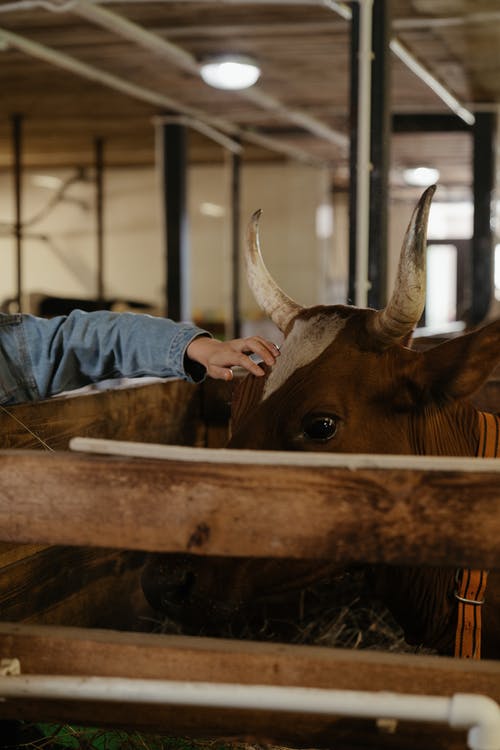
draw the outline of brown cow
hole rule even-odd
[[[500,320],[422,352],[408,348],[409,339],[422,314],[425,302],[425,267],[427,219],[434,188],[429,188],[423,195],[411,219],[403,245],[395,289],[384,311],[338,305],[303,308],[288,297],[274,282],[262,261],[257,232],[259,213],[255,214],[249,227],[247,264],[249,283],[258,303],[285,335],[280,358],[266,378],[245,378],[235,415],[238,424],[228,447],[259,449],[470,456],[477,455],[479,439],[478,414],[467,399],[483,384],[500,360]],[[443,653],[452,653],[457,617],[454,571],[386,568],[375,572],[376,589],[399,620],[410,643],[422,643]],[[500,658],[500,581],[491,573],[484,613],[483,656]],[[251,578],[246,576],[242,598],[253,593]],[[238,565],[232,569],[231,578],[237,576]]]

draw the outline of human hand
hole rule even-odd
[[[209,376],[218,379],[231,380],[233,376],[232,367],[237,366],[242,367],[255,376],[259,377],[264,375],[264,370],[250,358],[249,354],[255,353],[261,357],[265,364],[273,366],[280,352],[277,346],[264,338],[257,336],[230,340],[223,342],[204,336],[199,336],[188,345],[186,352],[189,359],[199,362],[205,367]]]

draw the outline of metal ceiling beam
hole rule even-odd
[[[448,132],[470,132],[472,127],[454,115],[442,114],[412,113],[406,114],[396,114],[392,116],[392,133]]]
[[[485,318],[489,310],[493,293],[494,236],[492,226],[492,210],[495,185],[495,161],[496,115],[492,113],[479,113],[473,131],[473,180],[474,208],[472,250],[472,289],[469,322],[475,325],[480,324]]]

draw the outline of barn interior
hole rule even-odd
[[[497,46],[500,16],[496,2],[396,0],[374,3],[372,21],[362,18],[363,3],[305,2],[37,2],[25,1],[0,4],[3,116],[0,128],[2,176],[2,272],[0,294],[4,306],[40,312],[42,297],[131,302],[176,317],[194,319],[221,333],[254,325],[260,316],[247,288],[239,261],[243,230],[253,210],[264,209],[262,228],[266,263],[284,289],[303,304],[367,300],[373,307],[383,307],[394,273],[404,228],[422,185],[438,182],[430,232],[434,244],[428,255],[431,279],[426,323],[439,328],[458,321],[475,324],[495,309],[496,113],[499,96]],[[262,70],[259,81],[247,90],[229,91],[210,87],[199,76],[202,62],[229,53],[251,57]],[[371,68],[366,67],[366,24],[371,22],[374,56]],[[412,174],[406,170],[425,168],[437,172]],[[451,280],[444,294],[442,278]]]
[[[349,303],[383,308],[392,287],[403,235],[418,197],[429,184],[438,183],[429,226],[427,307],[421,322],[420,336],[447,337],[498,316],[500,301],[500,241],[498,237],[498,109],[500,102],[500,10],[497,0],[273,0],[156,0],[2,0],[0,7],[0,76],[3,116],[0,121],[1,248],[0,310],[50,316],[76,308],[142,311],[195,322],[221,338],[258,332],[275,339],[279,335],[257,306],[246,284],[242,258],[246,224],[254,211],[262,208],[261,235],[266,265],[286,292],[303,305]],[[145,601],[141,587],[142,551],[121,549],[119,537],[107,547],[91,548],[82,544],[0,543],[0,572],[4,585],[0,644],[14,645],[34,670],[47,671],[46,653],[57,654],[69,672],[113,669],[101,650],[104,636],[86,637],[83,628],[119,628],[126,632],[162,629]],[[200,388],[179,382],[111,392],[17,407],[0,415],[3,449],[66,449],[73,435],[218,448],[227,441],[231,387],[208,381]],[[210,87],[200,76],[202,63],[229,53],[256,61],[261,72],[257,83],[248,89],[231,91]],[[331,744],[332,729],[325,723],[299,725],[299,741]],[[159,676],[164,663],[150,641],[146,641],[140,668]],[[497,382],[487,384],[478,405],[500,410]],[[93,708],[95,718],[111,726],[124,721],[119,711]],[[344,747],[359,747],[360,736],[370,743],[376,731],[358,726]],[[428,736],[410,729],[403,737],[409,750]],[[35,627],[78,625],[76,637]],[[74,709],[58,703],[52,718],[75,718]],[[441,741],[447,750],[463,747],[463,733]],[[131,660],[137,642],[117,641]],[[425,687],[425,677],[411,674],[416,690]],[[26,624],[35,631],[19,631],[3,621]],[[133,722],[149,724],[147,715],[138,712]],[[63,586],[54,572],[70,570]],[[135,675],[132,661],[119,674]],[[21,710],[0,720],[26,718]],[[89,723],[89,712],[81,707],[80,721]],[[151,726],[163,723],[153,712]],[[351,730],[336,728],[341,739]]]

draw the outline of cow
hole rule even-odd
[[[257,449],[462,456],[477,456],[480,439],[479,414],[469,401],[500,361],[500,321],[493,322],[480,329],[448,340],[422,352],[410,347],[412,334],[422,315],[425,303],[425,266],[427,221],[435,186],[426,189],[411,217],[402,248],[394,291],[384,310],[363,309],[347,305],[302,307],[275,284],[264,263],[260,249],[258,226],[261,212],[253,215],[247,234],[247,277],[252,291],[260,307],[285,335],[280,357],[265,378],[247,377],[242,383],[233,418],[235,425],[228,447]],[[421,643],[444,654],[453,653],[458,609],[454,571],[448,569],[383,568],[371,570],[374,591],[381,597],[403,627],[408,643]],[[500,576],[491,572],[483,615],[483,656],[500,659]],[[257,588],[245,575],[241,601]],[[230,577],[243,579],[241,566],[233,566]],[[301,574],[313,579],[315,568],[306,565]],[[318,567],[317,576],[331,573],[331,569]],[[190,597],[195,597],[195,586],[191,586]]]

